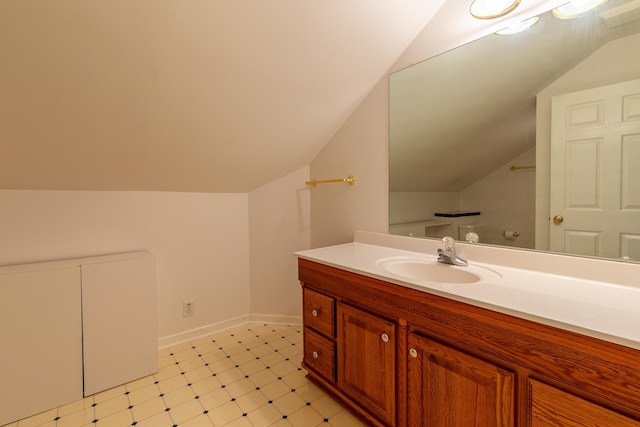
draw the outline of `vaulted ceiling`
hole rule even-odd
[[[136,190],[215,192],[247,192],[309,163],[438,10],[445,1],[331,0],[318,1],[276,0],[3,0],[0,4],[0,189]]]

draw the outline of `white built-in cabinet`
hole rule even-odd
[[[157,319],[157,306],[155,268],[155,258],[147,252],[130,253],[24,265],[0,267],[0,394],[0,425],[24,418],[153,373],[158,370]]]

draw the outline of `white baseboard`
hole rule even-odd
[[[280,315],[258,314],[250,314],[250,322],[256,322],[272,324],[300,325],[302,325],[302,316],[288,316]]]
[[[159,338],[158,343],[159,349],[163,349],[168,347],[173,346],[192,340],[219,332],[236,326],[244,324],[250,321],[250,315],[245,315],[215,323],[167,336]]]
[[[250,314],[211,324],[164,337],[158,338],[158,348],[162,349],[200,338],[204,336],[210,335],[238,326],[249,323],[287,324],[292,325],[302,325],[302,316],[289,316],[258,314]]]

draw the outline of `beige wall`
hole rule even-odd
[[[310,189],[312,203],[311,208],[311,246],[316,247],[352,241],[354,230],[359,229],[370,231],[386,232],[388,228],[388,168],[387,159],[388,87],[387,80],[383,80],[369,95],[339,132],[311,164],[311,177],[318,179],[328,179],[343,178],[353,174],[357,182],[352,186],[341,183],[322,184]]]
[[[147,250],[157,257],[159,334],[161,338],[252,317],[261,320],[299,322],[301,314],[301,294],[298,282],[295,251],[308,249],[310,237],[309,190],[303,183],[310,177],[307,166],[247,194],[220,194],[198,193],[0,190],[0,265],[7,265],[142,250]],[[195,303],[195,316],[182,318],[182,303],[192,299]]]
[[[249,257],[248,196],[244,194],[216,194],[194,193],[67,191],[34,191],[0,190],[0,265],[4,265],[142,250],[147,250],[156,256],[159,318],[159,337],[166,336],[248,315],[250,311],[248,261]],[[183,300],[195,300],[195,316],[182,318],[182,304]]]
[[[294,252],[310,248],[310,236],[309,189],[304,183],[309,179],[309,168],[306,166],[294,172],[249,193],[250,266],[250,310],[253,316],[263,319],[276,316],[275,321],[291,319],[299,321],[302,314],[302,303],[301,288],[297,279],[297,259]]]

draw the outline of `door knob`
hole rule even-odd
[[[561,224],[563,222],[564,218],[560,215],[557,215],[553,217],[553,222],[556,224]]]
[[[387,343],[389,340],[389,336],[385,333],[384,332],[381,336],[382,341],[385,343]]]
[[[412,358],[416,358],[418,357],[418,353],[416,349],[412,348],[409,351],[409,353]]]

